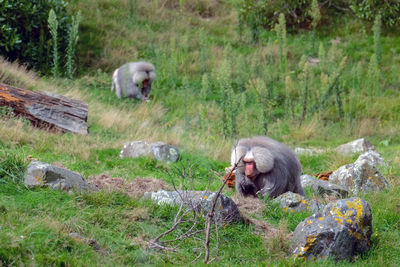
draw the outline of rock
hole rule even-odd
[[[314,200],[308,200],[304,197],[298,194],[291,192],[287,192],[272,200],[275,202],[279,202],[281,205],[284,211],[293,212],[297,211],[295,212],[310,211],[315,212],[319,211],[323,209],[323,204],[320,203]]]
[[[365,138],[361,138],[339,146],[339,147],[336,148],[336,151],[341,154],[348,155],[346,154],[362,153],[371,150],[375,150],[374,146],[367,140]]]
[[[160,142],[156,142],[158,143],[154,143],[150,144],[151,150],[153,154],[157,160],[165,161],[170,163],[175,162],[178,160],[180,155],[178,150],[175,146],[167,144]]]
[[[213,201],[217,194],[216,192],[202,191],[184,191],[180,190],[176,191],[169,191],[161,190],[157,192],[146,192],[144,195],[145,198],[150,198],[151,200],[159,205],[165,204],[172,205],[180,205],[183,201],[183,204],[186,208],[193,209],[205,215],[211,210]],[[238,209],[236,205],[232,199],[221,194],[217,201],[215,212],[216,220],[219,225],[223,225],[229,223],[241,222],[242,218]]]
[[[348,193],[348,191],[343,187],[339,185],[331,183],[327,181],[321,180],[314,178],[310,175],[302,175],[300,178],[301,184],[303,188],[310,187],[311,187],[313,191],[321,195],[327,194],[329,195],[333,195],[341,198],[346,197],[347,197]]]
[[[180,155],[177,147],[161,142],[149,143],[145,141],[131,141],[133,142],[128,142],[124,144],[123,148],[120,153],[120,158],[136,158],[142,156],[148,156],[153,157],[158,160],[165,161],[169,163],[176,162],[179,158]]]
[[[304,155],[308,155],[306,156],[312,155],[310,156],[316,155],[319,153],[315,150],[307,148],[296,147],[294,150],[294,151],[297,156]]]
[[[69,191],[72,190],[83,192],[94,191],[98,191],[98,189],[94,186],[89,183],[79,174],[70,170],[52,165],[38,161],[32,161],[28,166],[24,178],[25,184],[29,187],[46,186],[52,189],[57,189]]]
[[[361,162],[362,160],[366,160],[370,162],[371,164],[372,165],[376,167],[380,166],[384,166],[388,165],[384,162],[384,158],[379,154],[379,152],[371,150],[372,151],[368,151],[360,155],[356,161],[357,162]]]
[[[372,165],[371,161],[367,159],[359,159],[355,163],[342,166],[331,175],[329,181],[335,184],[339,185],[343,187],[354,195],[356,195],[360,192],[380,191],[390,186],[388,182],[385,178],[374,165]]]
[[[351,260],[355,255],[366,252],[370,247],[370,239],[372,232],[372,215],[369,203],[357,197],[340,200],[329,204],[324,208],[323,212],[317,213],[307,218],[297,226],[293,234],[292,240],[294,257],[301,257],[310,260],[318,257],[323,258],[330,257],[336,260]]]

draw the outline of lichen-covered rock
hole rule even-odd
[[[96,187],[87,182],[81,175],[77,173],[64,168],[52,165],[38,161],[32,161],[28,166],[24,178],[25,184],[29,187],[46,186],[53,189],[58,189],[67,191],[71,190],[87,192],[88,191],[98,191]]]
[[[370,150],[360,155],[356,161],[357,162],[361,162],[359,161],[365,160],[369,161],[373,166],[377,167],[386,165],[383,157],[376,151]]]
[[[284,211],[291,212],[296,212],[309,211],[316,212],[322,210],[324,206],[320,203],[315,200],[309,200],[302,196],[298,194],[291,192],[287,192],[272,200],[275,202],[279,202],[281,205]]]
[[[158,160],[164,161],[169,163],[178,161],[180,155],[179,151],[176,147],[172,145],[166,144],[162,142],[149,143],[145,141],[131,141],[133,142],[128,142],[124,144],[123,148],[120,153],[120,158],[134,158],[142,156],[148,156],[153,157]]]
[[[372,192],[380,191],[390,186],[388,182],[385,178],[373,164],[367,159],[361,159],[354,162],[356,163],[344,165],[334,172],[332,174],[329,179],[330,182],[340,185],[353,194],[356,195],[360,192]]]
[[[180,190],[176,191],[170,191],[160,190],[157,192],[146,192],[144,195],[145,198],[150,198],[151,200],[159,205],[165,204],[174,205],[179,205],[182,203],[186,208],[193,209],[205,215],[211,210],[213,201],[217,194],[216,192],[204,191],[184,191]],[[242,221],[242,218],[238,209],[236,205],[232,199],[221,194],[217,201],[215,211],[215,217],[218,224],[223,225],[229,223],[233,223]]]
[[[300,178],[301,184],[303,188],[310,187],[315,192],[321,195],[327,194],[329,195],[333,195],[341,198],[346,197],[347,197],[348,193],[348,191],[343,187],[339,185],[331,183],[327,181],[321,180],[314,178],[310,175],[302,175]]]
[[[317,213],[307,218],[296,227],[292,239],[294,257],[299,257],[306,258],[307,260],[319,257],[323,258],[330,257],[336,260],[351,260],[355,255],[366,252],[370,247],[370,239],[372,232],[372,215],[369,203],[359,198],[355,197],[353,198],[340,200],[334,203],[330,203],[324,208],[323,212]]]
[[[160,142],[156,142],[158,143],[152,143],[150,144],[151,150],[155,158],[158,160],[169,162],[176,162],[179,158],[180,155],[178,150],[175,146],[167,144]]]
[[[360,138],[362,139],[358,139],[345,144],[343,144],[336,148],[336,150],[337,152],[345,155],[347,154],[362,153],[371,150],[375,150],[374,146],[366,139],[364,138]]]

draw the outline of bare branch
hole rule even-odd
[[[212,220],[214,219],[215,221],[214,215],[215,217],[215,209],[218,198],[219,198],[224,187],[227,182],[231,177],[234,171],[236,170],[239,163],[242,159],[243,155],[235,164],[232,169],[231,169],[229,174],[220,187],[213,201],[211,210],[209,211],[207,215],[206,230],[206,239],[204,243],[205,251],[206,251],[204,260],[204,264],[209,262],[210,250],[209,252],[210,235]]]
[[[183,221],[184,216],[189,212],[192,211],[189,209],[184,212],[183,213],[174,223],[171,228],[166,231],[162,233],[151,241],[149,242],[155,243],[159,243],[159,239],[168,234],[176,230],[179,224],[186,222],[187,221]],[[180,208],[181,209],[183,205],[183,201]],[[178,217],[177,215],[176,218]]]
[[[201,257],[202,253],[201,251],[199,254],[191,263],[192,264],[195,262]]]

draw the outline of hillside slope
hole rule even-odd
[[[64,166],[90,179],[104,175],[129,181],[149,177],[164,180],[167,184],[185,185],[196,190],[218,190],[233,145],[238,137],[266,134],[293,147],[309,147],[328,149],[359,137],[367,137],[390,163],[382,172],[393,187],[381,193],[363,195],[371,204],[373,212],[372,249],[352,262],[323,262],[327,266],[400,265],[399,224],[400,126],[400,56],[397,44],[400,40],[396,34],[385,34],[381,37],[382,61],[377,65],[371,63],[374,47],[370,25],[363,25],[364,31],[358,31],[361,22],[346,18],[345,25],[334,26],[329,32],[320,32],[314,40],[308,31],[287,35],[285,44],[276,32],[263,32],[258,44],[251,42],[249,30],[239,31],[236,12],[229,1],[201,0],[202,6],[191,5],[197,1],[71,0],[68,6],[72,12],[82,9],[83,19],[80,32],[78,67],[79,77],[73,80],[39,77],[15,63],[0,61],[0,81],[32,90],[51,91],[88,102],[90,135],[57,134],[33,128],[23,119],[14,118],[5,110],[1,110],[0,141],[0,263],[6,265],[120,266],[143,265],[187,265],[203,252],[203,236],[185,240],[176,252],[147,249],[147,242],[171,226],[178,209],[167,206],[157,206],[147,201],[131,197],[123,192],[104,192],[81,195],[43,189],[26,189],[20,181],[29,158]],[[252,217],[271,224],[280,231],[276,237],[255,235],[256,227],[251,224],[240,224],[218,228],[218,244],[214,231],[211,244],[213,256],[218,245],[220,254],[211,264],[233,266],[253,265],[296,266],[305,263],[291,260],[288,235],[308,214],[287,214],[266,199],[266,209]],[[156,65],[157,78],[153,86],[149,103],[128,99],[118,99],[110,89],[112,71],[124,62],[146,60]],[[161,163],[149,158],[120,159],[119,152],[125,142],[135,140],[160,141],[177,145],[183,154],[181,160],[173,164]],[[331,151],[318,155],[300,157],[304,173],[311,174],[335,169],[356,159],[357,155],[345,157]],[[70,238],[71,231],[96,242],[101,247],[97,250],[82,239]],[[309,58],[318,58],[320,63],[312,66]],[[223,193],[232,196],[234,191],[226,188]],[[307,263],[318,267],[321,261]],[[309,191],[307,197],[318,198]],[[191,227],[186,224],[181,232]]]

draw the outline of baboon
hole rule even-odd
[[[140,99],[144,101],[148,101],[152,83],[155,79],[155,68],[153,64],[146,62],[130,62],[123,65],[114,71],[112,78],[112,83],[111,90],[115,90],[118,98],[124,97],[128,97]]]
[[[237,163],[235,188],[238,193],[244,196],[252,196],[256,197],[260,195],[264,197],[269,195],[272,199],[288,191],[290,191],[305,196],[305,194],[300,182],[301,165],[298,159],[290,148],[283,144],[266,136],[255,136],[257,137],[240,139],[231,154],[231,163],[233,167]]]

